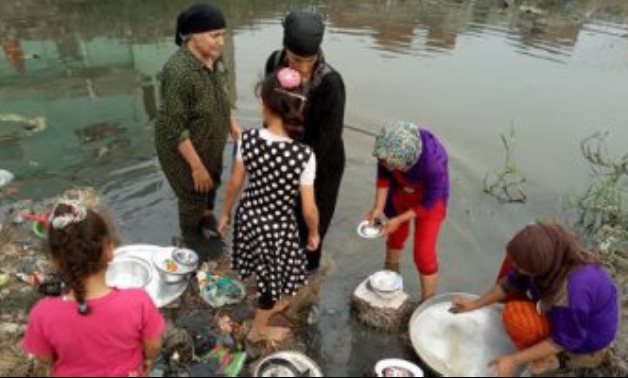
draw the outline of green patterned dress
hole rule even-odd
[[[189,137],[202,161],[217,185],[223,169],[223,153],[229,133],[231,110],[226,68],[222,60],[217,60],[213,70],[209,70],[185,47],[181,47],[167,62],[163,68],[161,82],[161,95],[162,101],[155,128],[155,140],[158,157],[164,172],[178,199],[179,205],[179,218],[182,231],[197,231],[203,215],[203,211],[209,207],[209,195],[195,192],[191,169],[178,150],[178,145]]]

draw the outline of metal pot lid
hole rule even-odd
[[[261,361],[256,367],[254,376],[259,377],[323,377],[320,367],[313,361],[302,353],[290,351],[285,351],[270,355]]]

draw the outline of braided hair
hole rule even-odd
[[[50,225],[48,230],[47,249],[52,259],[56,264],[60,274],[67,288],[72,291],[78,304],[78,310],[81,315],[87,315],[89,311],[86,299],[85,279],[107,268],[107,263],[104,253],[106,244],[114,240],[112,230],[107,221],[94,211],[72,203],[60,203],[54,209],[50,219]]]

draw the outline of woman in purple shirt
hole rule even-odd
[[[469,312],[504,300],[511,294],[518,293],[524,296],[526,302],[515,300],[507,303],[504,309],[504,325],[513,342],[520,347],[520,352],[497,359],[493,364],[497,376],[513,376],[519,368],[531,363],[532,373],[539,374],[559,367],[562,360],[573,367],[594,368],[605,360],[607,349],[616,337],[619,323],[619,306],[617,289],[609,274],[591,254],[567,231],[559,225],[549,225],[535,224],[527,227],[516,235],[507,245],[507,253],[513,264],[513,271],[490,292],[476,301],[454,300],[454,312]],[[529,307],[521,307],[525,302]]]
[[[448,159],[446,150],[432,133],[409,122],[401,121],[384,127],[376,140],[374,154],[378,160],[376,201],[373,210],[367,214],[367,220],[372,222],[378,220],[385,214],[388,219],[383,234],[388,237],[385,269],[399,271],[401,254],[410,232],[410,222],[415,219],[415,234],[414,259],[421,277],[422,301],[436,295],[438,272],[438,262],[436,248],[441,225],[445,218],[449,192]]]

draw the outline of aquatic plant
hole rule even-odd
[[[577,201],[578,218],[576,224],[579,230],[596,245],[607,265],[617,274],[628,275],[628,208],[628,151],[620,158],[613,158],[608,150],[607,144],[608,132],[598,132],[581,141],[581,150],[583,155],[591,165],[593,178],[584,194]]]
[[[526,180],[514,162],[515,134],[514,127],[512,127],[509,135],[501,134],[501,139],[506,153],[504,166],[500,171],[487,174],[484,180],[484,192],[495,197],[503,203],[526,203],[527,197],[523,191],[522,186]]]

